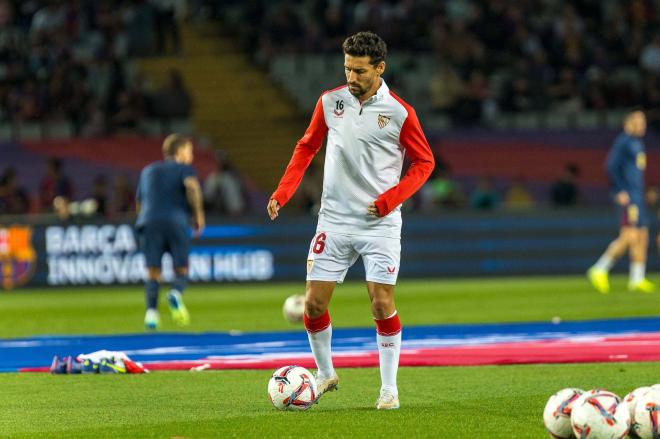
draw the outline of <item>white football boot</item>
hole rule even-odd
[[[331,377],[326,377],[317,373],[315,377],[317,386],[317,401],[324,393],[332,391],[337,389],[339,380],[337,374]]]
[[[391,391],[387,389],[382,391],[376,403],[376,408],[379,410],[388,410],[399,409],[400,405],[398,396],[391,392]]]

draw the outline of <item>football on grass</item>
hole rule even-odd
[[[641,397],[653,389],[647,386],[643,386],[635,389],[626,395],[622,400],[621,404],[627,406],[630,414],[631,422],[631,428],[629,432],[630,437],[634,438],[638,438],[635,427],[635,411],[637,403]]]
[[[629,411],[626,405],[620,404],[621,400],[616,394],[603,390],[592,392],[588,392],[586,397],[582,396],[574,403],[571,414],[571,421],[574,434],[578,438],[621,439],[628,433],[631,421]]]
[[[286,320],[292,323],[299,323],[303,321],[304,308],[305,304],[305,295],[293,295],[288,297],[285,301],[283,305],[283,315]]]
[[[575,402],[585,391],[575,388],[566,388],[557,392],[550,397],[546,404],[543,415],[545,427],[551,436],[556,439],[565,439],[574,438],[571,423],[571,411]]]
[[[660,389],[655,387],[650,389],[639,397],[637,399],[634,409],[633,423],[631,429],[631,436],[643,439],[655,439],[660,437]]]
[[[293,365],[279,368],[273,374],[268,383],[268,394],[273,406],[280,410],[306,410],[312,406],[316,400],[317,396],[317,388],[315,378],[308,369]]]

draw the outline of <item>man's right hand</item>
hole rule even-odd
[[[271,220],[275,220],[278,216],[278,212],[281,206],[279,204],[276,200],[271,198],[268,203],[267,208],[268,213]]]
[[[202,234],[205,227],[205,217],[203,213],[200,213],[195,215],[193,223],[193,236],[198,237]]]
[[[630,199],[629,194],[625,191],[621,191],[616,194],[615,198],[615,202],[621,206],[625,206],[629,204],[630,203]]]

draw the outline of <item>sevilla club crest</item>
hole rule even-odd
[[[381,130],[383,128],[390,122],[391,118],[391,117],[378,114],[378,125]]]

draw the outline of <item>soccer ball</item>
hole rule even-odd
[[[283,305],[283,315],[286,320],[292,323],[299,323],[303,321],[304,308],[305,304],[305,295],[293,295],[288,297],[285,301]]]
[[[634,421],[631,428],[631,434],[634,433],[636,437],[643,439],[654,439],[660,437],[660,389],[656,388],[652,388],[645,393],[637,398],[633,419]]]
[[[547,402],[544,410],[543,417],[545,426],[550,435],[556,439],[564,439],[573,438],[573,433],[570,418],[574,402],[585,392],[583,390],[575,388],[567,388],[559,391],[551,396]]]
[[[315,379],[311,372],[304,368],[295,365],[281,367],[274,372],[268,384],[268,393],[273,406],[280,410],[306,410],[312,406],[315,402],[317,397],[317,387]]]
[[[582,404],[586,398],[597,395],[599,393],[603,392],[612,393],[603,389],[598,388],[594,389],[593,389],[586,391],[585,390],[573,404],[573,407],[577,407],[575,406]]]
[[[628,407],[630,415],[632,421],[634,418],[635,407],[639,398],[651,390],[651,387],[645,386],[636,389],[632,391],[625,396],[621,402],[622,405],[626,405]]]
[[[574,434],[578,438],[619,439],[623,437],[628,433],[631,421],[629,411],[626,405],[620,404],[621,400],[616,394],[604,390],[588,392],[586,397],[581,397],[574,403],[571,415],[571,422]]]
[[[645,387],[640,387],[632,391],[625,396],[620,404],[627,406],[630,414],[631,420],[631,427],[629,435],[634,438],[638,438],[638,437],[635,431],[635,410],[638,400],[644,395],[651,390],[651,387],[643,386]]]

